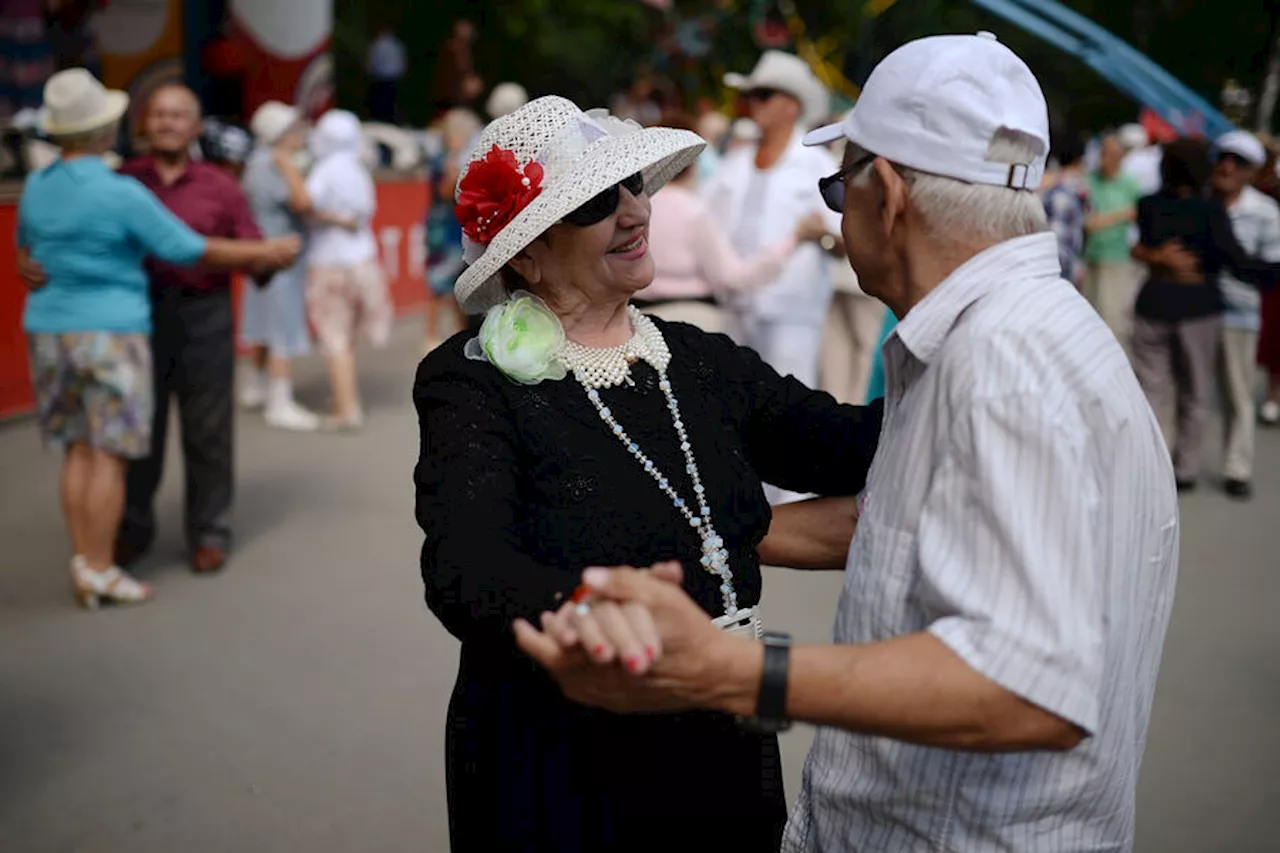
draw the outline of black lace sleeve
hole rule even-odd
[[[747,444],[752,466],[762,481],[796,492],[824,495],[854,495],[865,486],[867,475],[878,444],[884,401],[880,399],[865,407],[840,404],[828,393],[812,390],[793,377],[782,377],[752,350],[735,344],[724,335],[705,335],[725,378],[743,390]],[[690,327],[663,324],[668,334],[690,334]]]
[[[415,470],[416,518],[425,535],[420,561],[427,605],[450,633],[462,640],[509,641],[511,623],[517,616],[536,621],[539,612],[557,607],[557,596],[567,595],[576,584],[575,575],[541,565],[523,552],[520,533],[521,503],[517,474],[520,462],[516,427],[498,384],[504,380],[498,374],[466,360],[456,339],[439,348],[419,366],[413,394],[420,425],[420,456]]]

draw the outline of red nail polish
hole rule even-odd
[[[626,663],[627,669],[633,673],[636,673],[641,669],[642,663],[640,659],[636,657],[632,657],[627,659]]]
[[[648,658],[651,662],[656,659],[656,650],[650,646],[646,646],[645,649]]]
[[[605,655],[606,649],[603,645],[596,645],[593,650],[593,654],[597,657],[602,657]]]

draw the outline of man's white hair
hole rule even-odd
[[[909,197],[923,218],[929,235],[940,242],[965,244],[998,242],[1045,231],[1049,226],[1042,201],[1035,192],[987,184],[976,184],[924,172],[898,165],[898,169],[909,189]],[[1040,143],[1032,137],[1015,131],[999,131],[991,141],[986,156],[986,161],[1012,165],[1032,163],[1038,155]],[[858,179],[865,181],[869,174],[869,168]]]

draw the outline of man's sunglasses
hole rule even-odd
[[[562,218],[563,223],[577,227],[589,227],[606,219],[616,211],[620,202],[620,192],[623,187],[632,195],[637,197],[643,193],[645,189],[643,174],[636,173],[608,188]]]
[[[835,174],[819,179],[818,185],[823,201],[832,212],[843,213],[846,190],[846,180],[862,171],[866,166],[876,159],[877,155],[868,152],[848,166],[843,168]]]
[[[779,94],[779,90],[771,88],[764,87],[751,89],[745,92],[744,96],[747,100],[765,102],[771,99],[776,95]]]

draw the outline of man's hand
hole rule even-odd
[[[1203,278],[1198,258],[1177,240],[1167,241],[1158,251],[1159,265],[1167,270],[1179,281],[1190,283],[1203,283]]]
[[[19,249],[17,253],[16,269],[19,277],[29,290],[37,290],[43,287],[47,282],[47,274],[41,265],[31,257],[25,249]]]
[[[553,614],[543,615],[545,634],[522,620],[515,623],[516,640],[523,650],[547,669],[560,685],[566,696],[575,701],[617,712],[671,711],[699,707],[718,707],[731,688],[734,667],[725,663],[753,659],[742,647],[758,645],[721,632],[712,625],[710,618],[679,586],[679,564],[656,567],[652,572],[628,568],[590,569],[584,573],[584,582],[596,595],[619,602],[643,605],[650,612],[661,641],[662,654],[650,664],[647,674],[632,676],[619,667],[594,664],[581,649],[565,649],[553,636],[557,628]],[[758,685],[759,668],[745,680]]]
[[[302,243],[301,238],[297,235],[288,235],[288,236],[264,240],[264,256],[262,260],[262,266],[263,270],[275,271],[285,269],[293,265],[301,251]]]

